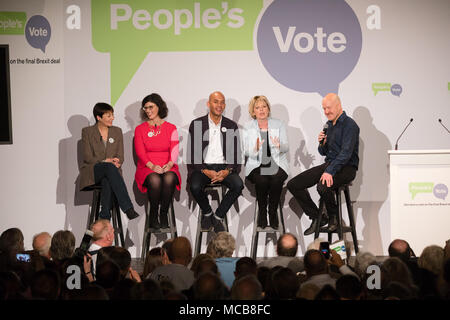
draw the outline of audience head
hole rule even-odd
[[[231,291],[231,300],[261,300],[263,297],[262,292],[262,288],[261,284],[258,280],[255,275],[251,274],[246,275],[241,277],[235,280],[232,286]]]
[[[248,275],[252,275],[257,276],[257,268],[258,270],[257,264],[255,260],[249,257],[241,257],[236,263],[235,270],[234,275],[235,273],[235,279]]]
[[[53,260],[61,260],[69,258],[73,255],[75,248],[75,238],[74,234],[70,231],[66,230],[60,230],[55,233],[52,238],[51,243],[50,250],[50,254]]]
[[[411,300],[415,298],[414,294],[412,292],[411,288],[406,285],[403,283],[396,281],[392,281],[383,289],[383,293],[382,295],[385,300]]]
[[[353,275],[342,275],[336,282],[336,290],[342,300],[360,300],[363,292],[363,288],[361,283],[359,279]]]
[[[317,294],[315,298],[315,300],[340,300],[340,297],[336,290],[331,285],[327,284],[325,284]]]
[[[365,252],[359,251],[355,258],[355,262],[354,269],[356,274],[362,279],[367,275],[367,268],[371,265],[373,265],[377,263],[376,258],[372,253],[368,252]]]
[[[169,293],[174,292],[178,292],[175,287],[175,286],[172,281],[166,278],[161,280],[160,279],[159,283],[163,296],[166,297]]]
[[[290,269],[286,267],[282,267],[272,273],[271,280],[271,293],[270,298],[275,299],[287,300],[288,299],[295,299],[298,290],[300,286],[299,280],[294,272]]]
[[[447,259],[444,264],[443,271],[443,278],[447,283],[449,291],[450,289],[450,259]]]
[[[425,269],[431,272],[437,276],[441,275],[442,273],[444,262],[444,249],[436,245],[426,246],[422,252],[418,260],[418,266],[423,269]]]
[[[163,253],[162,248],[158,247],[157,247],[150,250],[147,255],[146,258],[143,271],[143,278],[146,278],[152,271],[158,267],[163,265],[162,259],[162,255]]]
[[[130,252],[126,249],[122,247],[115,246],[109,255],[111,260],[117,264],[120,270],[121,278],[125,278],[125,277],[128,273],[131,266],[131,256]]]
[[[224,231],[216,234],[216,236],[212,239],[208,245],[207,249],[207,253],[211,255],[214,258],[231,257],[235,249],[235,240],[233,236],[228,232]]]
[[[25,251],[24,246],[24,237],[20,229],[16,228],[11,228],[4,231],[0,236],[0,253],[13,254],[19,253]]]
[[[280,237],[279,238],[277,242],[277,252],[278,256],[282,256],[295,257],[297,253],[298,247],[298,243],[297,239],[293,234],[289,233],[285,233]]]
[[[121,280],[115,285],[111,298],[111,300],[131,300],[131,293],[133,288],[136,283],[135,281],[131,279],[126,278]]]
[[[324,274],[328,273],[328,265],[326,260],[324,256],[319,250],[312,249],[307,251],[304,257],[304,265],[307,276],[310,277],[315,275]]]
[[[103,247],[98,250],[97,255],[96,263],[96,267],[106,261],[112,261],[111,256],[114,249],[114,247],[110,246],[106,247]]]
[[[168,257],[171,263],[181,264],[187,266],[191,262],[192,258],[192,250],[190,242],[186,237],[176,237],[172,242],[168,252]]]
[[[45,257],[50,258],[50,252],[49,254],[51,243],[51,239],[52,239],[51,235],[47,232],[42,232],[38,234],[37,234],[33,237],[32,246],[35,251],[37,251],[40,255]]]
[[[256,119],[255,107],[258,105],[259,106],[266,106],[268,110],[268,116],[270,116],[271,107],[267,97],[266,97],[262,95],[258,95],[260,96],[255,96],[250,100],[249,105],[249,112],[250,116],[254,119]]]
[[[84,287],[83,286],[81,290],[71,290],[74,291],[71,295],[69,299],[73,301],[104,301],[109,300],[109,296],[104,288],[98,285],[92,283]]]
[[[381,275],[382,289],[385,289],[390,282],[395,281],[403,284],[408,287],[412,287],[413,283],[412,277],[410,271],[405,263],[397,257],[392,257],[394,258],[389,258],[385,260],[382,264],[381,269]]]
[[[412,251],[407,241],[400,239],[395,239],[390,244],[388,249],[389,257],[397,257],[403,261],[406,262],[410,259],[412,255]]]
[[[219,275],[219,273],[217,265],[214,259],[210,258],[205,258],[207,259],[202,259],[198,264],[194,272],[194,279],[198,279],[201,274],[208,272],[218,275]]]
[[[271,274],[271,269],[267,267],[263,266],[259,266],[257,270],[257,277],[259,282],[261,283],[263,292],[264,293],[266,292],[270,282]]]
[[[20,277],[15,272],[11,271],[5,272],[0,272],[0,301],[7,300],[17,300],[22,298],[21,293],[23,288]]]
[[[100,246],[105,247],[110,246],[113,244],[114,238],[114,229],[109,220],[105,219],[100,219],[93,223],[90,229],[94,233],[93,237],[93,241]]]
[[[164,242],[161,248],[162,248],[162,261],[164,265],[169,264],[171,263],[168,257],[168,253],[173,242],[174,238],[170,238],[165,241]]]
[[[316,285],[312,283],[304,283],[306,284],[302,284],[300,288],[297,292],[296,297],[297,299],[310,300],[314,300],[320,290],[320,288]]]
[[[35,273],[32,277],[30,287],[32,296],[34,299],[53,300],[57,300],[59,296],[60,292],[60,278],[58,273],[52,270],[45,269]]]
[[[141,282],[135,284],[131,291],[131,296],[133,300],[163,300],[164,296],[158,282],[152,279],[146,279]]]
[[[166,103],[159,94],[155,93],[151,93],[153,94],[148,95],[142,100],[141,107],[141,117],[143,121],[145,121],[149,120],[148,116],[145,110],[145,108],[151,107],[150,108],[157,106],[155,107],[159,108],[157,113],[159,118],[162,119],[166,118],[168,114],[168,108]]]
[[[225,297],[225,292],[226,288],[223,282],[218,275],[210,272],[206,272],[201,274],[198,279],[197,278],[193,285],[194,299],[197,300],[223,300]]]
[[[116,284],[120,281],[120,269],[118,265],[114,262],[110,260],[106,260],[100,264],[97,264],[96,271],[96,283],[101,286],[106,290],[113,289]]]
[[[192,262],[191,267],[190,265],[190,270],[194,272],[195,273],[198,266],[201,261],[207,259],[213,259],[212,256],[206,253],[199,253],[201,254],[196,255]]]

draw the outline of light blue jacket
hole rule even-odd
[[[289,175],[289,167],[287,155],[289,148],[286,127],[283,121],[269,117],[268,122],[268,127],[269,139],[268,143],[270,148],[271,156],[277,165],[285,171],[285,173]],[[247,161],[245,167],[245,175],[248,176],[253,170],[261,165],[262,153],[262,149],[261,147],[257,153],[255,149],[257,138],[262,140],[257,120],[256,119],[248,122],[244,125],[243,136],[242,134],[243,140],[242,144],[244,148],[244,153],[247,158]],[[280,142],[280,150],[272,144],[271,138],[278,138]]]

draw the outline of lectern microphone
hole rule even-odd
[[[442,125],[449,134],[450,132],[447,128],[442,122],[442,119],[438,119],[438,121],[441,125],[441,127]]]
[[[406,130],[412,122],[413,120],[413,118],[411,118],[409,122],[398,138],[395,145],[395,150],[398,150],[398,142],[401,137]]]

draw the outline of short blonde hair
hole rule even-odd
[[[444,251],[442,247],[435,245],[431,245],[424,248],[418,260],[418,265],[420,268],[428,270],[436,275],[440,275],[443,269],[444,259]]]
[[[209,243],[207,247],[207,254],[211,255],[214,258],[231,257],[235,249],[235,240],[233,236],[228,232],[224,231],[216,234],[216,235]]]
[[[256,119],[256,117],[254,111],[255,106],[258,101],[263,101],[267,106],[269,110],[269,116],[271,109],[270,104],[267,98],[268,97],[266,97],[262,95],[258,95],[260,96],[255,96],[250,100],[249,105],[249,112],[250,116],[254,119]]]

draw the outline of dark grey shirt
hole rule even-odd
[[[158,282],[162,280],[166,279],[172,282],[175,286],[175,290],[179,291],[185,290],[190,288],[194,282],[194,275],[192,271],[184,265],[176,264],[169,264],[167,265],[159,266],[150,274],[149,274],[148,278],[158,281]]]

